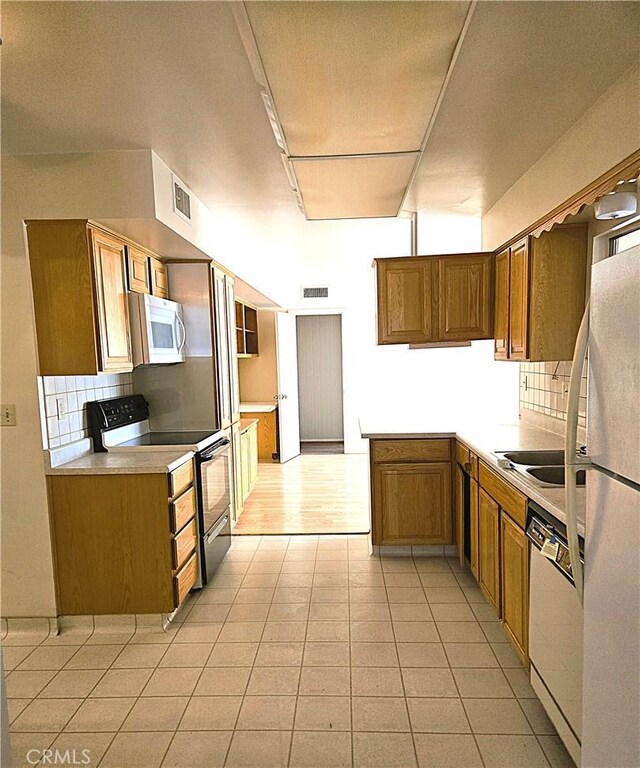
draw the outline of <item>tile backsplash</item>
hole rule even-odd
[[[519,411],[528,410],[541,413],[545,415],[566,422],[567,414],[567,403],[571,366],[571,362],[540,362],[536,363],[520,363]],[[585,366],[581,383],[578,425],[586,428],[587,386],[587,367]]]
[[[86,402],[133,393],[132,373],[124,374],[101,374],[94,376],[60,376],[42,377],[42,395],[44,399],[44,416],[46,423],[45,448],[55,448],[88,437],[87,412],[85,406]],[[60,418],[59,401],[65,414]]]

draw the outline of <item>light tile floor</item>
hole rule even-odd
[[[33,646],[4,644],[15,767],[33,764],[34,750],[57,749],[81,761],[88,749],[90,765],[104,768],[282,766],[322,768],[337,766],[495,768],[569,768],[573,765],[535,695],[501,627],[470,574],[447,558],[369,558],[365,536],[238,537],[210,586],[189,598],[179,624],[166,633],[148,631],[78,635],[71,632]]]

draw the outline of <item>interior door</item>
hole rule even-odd
[[[279,450],[280,462],[284,463],[300,454],[300,437],[298,389],[297,340],[296,315],[279,311],[276,315],[276,343],[277,355]]]

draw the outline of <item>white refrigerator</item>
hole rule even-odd
[[[640,764],[640,247],[636,246],[598,262],[592,268],[588,350],[589,370],[587,404],[587,464],[587,498],[584,576],[584,625],[582,747],[582,768],[638,768]]]

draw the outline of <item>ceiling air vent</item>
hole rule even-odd
[[[191,194],[186,187],[177,177],[173,176],[172,178],[173,186],[173,203],[174,211],[182,218],[191,223]]]
[[[329,293],[329,289],[325,286],[326,287],[303,287],[303,299],[328,298]]]

